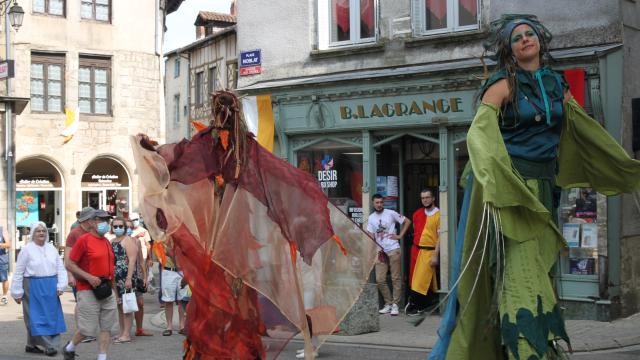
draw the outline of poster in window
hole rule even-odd
[[[598,231],[597,224],[593,223],[585,223],[581,225],[582,234],[581,241],[581,247],[586,248],[597,248],[598,240]]]
[[[595,258],[569,258],[570,266],[570,274],[581,275],[591,275],[595,274]]]
[[[564,223],[563,226],[563,236],[566,240],[569,247],[580,247],[580,224],[572,223]]]
[[[591,188],[584,188],[580,189],[579,196],[576,200],[576,217],[586,219],[595,219],[597,216],[597,192],[592,190]]]
[[[19,227],[24,226],[28,227],[35,222],[39,221],[39,211],[38,192],[28,191],[18,191],[16,194],[16,226]]]

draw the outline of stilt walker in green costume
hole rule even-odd
[[[561,339],[569,344],[550,275],[560,249],[567,246],[556,224],[556,212],[561,188],[591,187],[607,196],[640,189],[640,162],[633,160],[599,124],[587,115],[572,97],[562,75],[548,68],[550,33],[533,15],[504,15],[492,23],[492,35],[485,44],[486,49],[495,53],[498,69],[485,83],[480,93],[481,102],[467,136],[470,161],[467,170],[465,196],[457,237],[448,305],[438,332],[439,340],[428,359],[437,360],[564,359],[565,355],[556,342]]]

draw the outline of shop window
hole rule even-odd
[[[412,22],[415,35],[429,35],[449,32],[473,30],[478,29],[479,19],[478,7],[479,0],[412,0]]]
[[[64,16],[65,6],[65,0],[33,0],[32,10],[34,14],[44,14],[60,16]]]
[[[204,73],[205,72],[201,71],[197,73],[196,72],[195,91],[195,95],[196,105],[201,106],[199,105],[203,105],[204,101]]]
[[[47,227],[50,241],[54,246],[61,248],[61,235],[64,229],[63,222],[63,204],[64,190],[61,172],[47,160],[36,158],[30,158],[16,163],[16,188],[15,219],[16,229],[20,235],[17,239],[16,248],[21,249],[29,240],[29,228],[34,222],[41,221],[45,223]]]
[[[601,272],[599,258],[606,255],[606,198],[590,188],[573,188],[563,192],[559,209],[560,226],[569,248],[561,254],[560,267],[562,274],[594,276]]]
[[[376,41],[377,28],[377,0],[318,0],[318,24],[319,46],[321,50],[333,47],[346,46],[371,43]]]
[[[363,183],[362,170],[362,150],[356,147],[331,141],[325,141],[297,152],[297,167],[317,177],[322,189],[332,203],[350,217],[357,224],[361,225],[363,220],[362,205],[362,187]]]
[[[81,18],[84,19],[108,22],[110,21],[110,0],[81,0]]]
[[[79,104],[80,112],[86,114],[106,115],[110,114],[111,96],[110,92],[111,74],[111,62],[110,58],[89,57],[80,57],[79,76]]]
[[[82,197],[82,207],[88,206],[105,210],[112,216],[121,216],[126,212],[130,212],[130,183],[128,174],[123,166],[118,162],[110,158],[99,158],[92,161],[83,173],[81,181]]]
[[[30,84],[31,99],[30,104],[32,112],[46,112],[57,113],[63,111],[64,97],[64,77],[65,59],[64,55],[44,55],[32,53],[31,58],[31,80]]]

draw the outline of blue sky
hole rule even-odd
[[[164,35],[164,43],[163,50],[165,53],[188,44],[195,41],[195,28],[193,24],[199,11],[203,10],[224,13],[229,13],[231,0],[185,0],[177,11],[167,16],[166,23],[167,31]]]

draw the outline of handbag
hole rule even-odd
[[[101,300],[108,298],[112,293],[112,289],[110,280],[106,278],[100,278],[101,282],[98,286],[92,289],[93,292],[96,299]]]
[[[102,300],[108,298],[112,294],[112,290],[111,283],[110,279],[101,277],[101,283],[96,287],[92,289],[93,293],[97,300]],[[107,243],[108,265],[108,267],[111,263],[110,258],[110,252]]]
[[[123,313],[127,314],[129,313],[136,312],[139,310],[137,304],[136,293],[131,289],[128,293],[126,289],[124,294],[122,296],[122,301]]]

